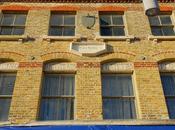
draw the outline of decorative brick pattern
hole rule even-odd
[[[41,62],[20,62],[19,67],[22,68],[29,68],[42,67],[43,65],[43,63]]]
[[[100,68],[100,63],[99,62],[95,63],[97,62],[78,62],[77,64],[77,68]]]
[[[134,67],[137,68],[154,68],[158,67],[158,64],[155,62],[134,62]]]
[[[25,31],[24,35],[29,37],[28,41],[21,42],[19,41],[10,41],[0,40],[0,61],[14,61],[19,63],[13,97],[9,115],[9,119],[12,123],[21,124],[33,122],[37,120],[38,116],[38,112],[40,105],[40,96],[42,84],[43,66],[48,63],[57,62],[72,62],[76,64],[75,77],[75,116],[75,120],[87,120],[91,121],[98,120],[102,120],[102,116],[101,73],[103,73],[100,66],[105,63],[114,62],[118,63],[127,62],[134,64],[134,68],[128,73],[133,73],[133,83],[136,100],[137,115],[139,120],[161,120],[166,123],[163,119],[169,119],[164,96],[160,79],[158,64],[161,61],[175,61],[175,46],[174,41],[166,40],[155,43],[148,40],[148,35],[150,35],[151,31],[148,19],[146,15],[144,15],[143,6],[140,0],[115,0],[111,1],[107,0],[90,0],[92,1],[85,0],[81,1],[65,0],[63,4],[63,0],[54,0],[50,3],[46,0],[35,0],[35,2],[24,0],[1,0],[0,10],[23,11],[28,11]],[[127,40],[123,41],[115,40],[108,40],[102,41],[107,44],[108,52],[94,57],[82,56],[70,52],[70,43],[75,42],[76,41],[64,40],[43,40],[44,35],[48,35],[50,15],[51,10],[60,11],[76,11],[76,31],[75,38],[80,37],[87,39],[87,42],[99,42],[100,31],[99,20],[99,11],[124,11],[124,19],[126,35],[131,35],[137,37],[129,43]],[[172,19],[175,15],[175,5],[174,0],[161,0],[160,6],[162,11],[172,11]],[[82,25],[82,16],[87,16],[88,14],[96,17],[95,25],[90,29],[88,29]],[[35,59],[31,59],[32,55]],[[146,59],[142,59],[143,55]],[[65,72],[69,74],[73,72]]]

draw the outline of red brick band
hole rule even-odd
[[[42,3],[47,2],[51,2],[56,3],[54,2],[68,3],[68,2],[73,3],[139,3],[142,1],[140,0],[0,0],[3,2],[44,2]],[[170,2],[174,2],[174,0],[158,0],[158,1],[163,3],[167,2],[165,3]]]
[[[100,68],[100,63],[98,62],[78,62],[77,64],[77,68]]]
[[[19,68],[32,68],[39,67],[43,67],[43,63],[41,62],[20,62],[19,64]]]
[[[0,10],[10,10],[14,11],[13,10],[19,11],[36,10],[45,10],[62,11],[76,11],[80,10],[95,11],[121,11],[123,12],[128,10],[129,11],[143,11],[143,7],[130,7],[114,6],[104,6],[98,7],[90,6],[86,5],[88,6],[72,6],[68,5],[60,6],[30,6],[14,5],[2,5],[1,7],[0,5]],[[161,6],[160,9],[162,11],[171,11],[175,9],[174,7],[168,6]]]
[[[157,62],[134,62],[134,68],[157,68],[158,66]]]

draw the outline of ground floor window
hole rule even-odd
[[[16,74],[12,73],[0,73],[0,121],[7,121],[8,119],[9,112],[12,96],[14,87],[16,76]]]
[[[45,74],[43,83],[42,94],[41,104],[40,111],[40,120],[72,120],[74,115],[74,91],[75,85],[74,80],[74,75],[64,74]]]
[[[175,119],[175,74],[170,74],[171,73],[167,74],[161,74],[161,79],[164,92],[165,98],[166,98],[166,102],[169,114],[170,119]]]
[[[106,119],[131,119],[136,118],[135,105],[135,97],[134,97],[132,81],[131,75],[115,74],[103,74],[102,77],[102,86],[103,104],[103,118]]]

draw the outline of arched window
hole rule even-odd
[[[44,76],[42,90],[42,95],[40,111],[40,120],[72,120],[74,117],[74,97],[75,81],[75,77],[76,65],[73,63],[65,63],[55,62],[53,63],[49,63],[45,65],[44,70]]]
[[[16,77],[16,71],[18,67],[18,63],[12,62],[1,62],[0,65],[0,121],[7,121],[8,119],[9,112],[10,108],[11,101],[13,93],[14,86]]]
[[[161,77],[161,80],[163,88],[166,101],[167,109],[168,107],[169,117],[171,119],[175,119],[175,62],[164,62],[159,64],[159,68]]]
[[[132,63],[126,63],[110,62],[112,63],[107,63],[102,65],[102,88],[103,108],[103,119],[131,119],[136,118],[135,103],[135,96],[133,90],[132,75],[133,67]]]

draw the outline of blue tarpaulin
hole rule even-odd
[[[127,126],[121,125],[67,125],[65,126],[2,126],[1,125],[0,130],[175,130],[175,125],[158,125],[152,126],[154,125],[149,126],[135,125],[136,126],[126,125]]]

